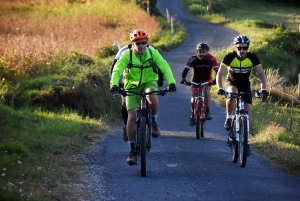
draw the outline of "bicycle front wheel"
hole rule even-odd
[[[140,151],[141,167],[141,175],[142,177],[146,177],[146,117],[141,117],[140,120]]]
[[[201,124],[201,101],[198,100],[196,103],[196,138],[199,139],[200,139],[201,129],[203,133],[203,128]]]
[[[239,120],[240,121],[240,125],[239,144],[239,153],[240,165],[241,167],[245,167],[247,161],[247,157],[248,153],[247,154],[248,148],[248,126],[247,122],[248,120],[247,116],[241,116]]]
[[[233,163],[237,163],[239,157],[238,156],[238,144],[236,140],[236,133],[235,129],[236,129],[235,119],[234,117],[230,131],[230,136],[233,140],[230,145],[231,150],[232,160]]]

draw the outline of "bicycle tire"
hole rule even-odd
[[[148,152],[149,152],[152,145],[151,144],[152,127],[152,121],[149,120],[152,118],[151,114],[151,110],[149,110],[148,115],[148,120],[146,124],[146,132],[147,130],[146,135],[147,133],[146,142],[146,147]]]
[[[148,126],[150,125],[146,125],[146,149],[149,153],[151,146],[151,141],[150,136],[152,132],[151,128]]]
[[[146,177],[146,134],[146,117],[140,117],[140,152],[141,168],[141,175],[142,177]]]
[[[233,140],[230,146],[231,150],[232,160],[233,163],[237,163],[239,157],[238,152],[238,144],[236,140],[236,135],[235,126],[236,128],[235,121],[236,121],[235,118],[235,116],[232,122],[232,125],[230,131],[231,133],[232,131],[232,138]]]
[[[201,111],[201,115],[199,116],[201,116],[200,121],[200,134],[203,139],[204,136],[205,123],[206,119],[205,114],[202,114],[204,110],[204,108],[202,107]],[[201,105],[203,106],[203,104]]]
[[[199,139],[200,139],[201,125],[200,126],[201,120],[201,101],[197,100],[196,105],[196,138]]]
[[[248,148],[247,146],[248,142],[248,135],[247,130],[248,132],[247,122],[248,120],[246,116],[241,116],[240,119],[240,125],[239,146],[239,153],[240,165],[241,167],[245,167],[246,165],[248,153],[247,154]]]

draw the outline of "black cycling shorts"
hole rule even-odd
[[[235,86],[238,90],[240,92],[251,93],[250,81],[249,83],[249,81],[239,82],[233,82],[232,80],[228,79],[226,79],[224,84],[226,89],[230,86]],[[245,96],[244,99],[245,103],[250,104],[252,104],[252,94]]]

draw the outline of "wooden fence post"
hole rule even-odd
[[[292,135],[292,132],[293,128],[292,130],[293,120],[293,111],[294,103],[294,99],[292,96],[292,100],[291,113],[290,121],[289,130],[289,134]]]
[[[147,12],[149,16],[150,14],[150,4],[149,0],[147,0]]]
[[[298,75],[298,100],[300,100],[300,72]]]
[[[207,10],[208,12],[212,11],[212,7],[211,0],[208,0]]]
[[[168,24],[170,21],[170,17],[169,12],[167,7],[166,10],[167,20]]]
[[[171,31],[172,35],[174,32],[173,21],[173,17],[171,17]]]

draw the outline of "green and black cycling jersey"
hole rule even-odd
[[[252,68],[257,66],[261,64],[259,58],[254,53],[248,52],[246,58],[242,59],[239,58],[235,50],[232,52],[228,53],[223,59],[221,63],[221,65],[226,66],[228,71],[228,74],[227,79],[229,79],[233,82],[240,82],[249,81],[249,76],[250,78]]]

